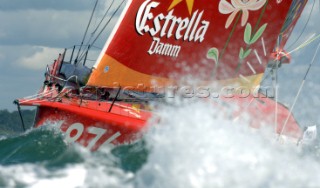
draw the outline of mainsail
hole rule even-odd
[[[202,81],[211,81],[216,80],[224,85],[235,83],[253,88],[260,83],[267,64],[280,36],[282,41],[280,47],[284,45],[303,9],[308,0],[223,0],[219,1],[205,0],[200,1],[190,0],[165,0],[161,1],[147,0],[133,0],[128,3],[94,67],[93,71],[87,85],[101,87],[113,87],[118,86],[129,89],[136,90],[153,91],[155,86],[164,87],[174,84],[185,75],[191,75]]]

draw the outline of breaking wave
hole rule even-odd
[[[212,108],[212,106],[202,101],[179,107],[167,106],[162,106],[158,114],[162,120],[156,125],[149,128],[143,141],[131,145],[112,148],[105,147],[96,152],[92,153],[77,145],[67,145],[63,139],[63,135],[53,129],[54,125],[32,130],[22,135],[3,138],[0,142],[1,152],[0,157],[1,161],[0,172],[0,187],[113,187],[144,188],[181,187],[185,188],[224,187],[315,187],[319,185],[320,181],[317,177],[320,172],[320,166],[316,152],[309,153],[294,145],[280,144],[269,134],[268,130],[260,131],[251,129],[244,123],[236,123],[223,117],[219,111]]]

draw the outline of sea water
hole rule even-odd
[[[0,187],[51,187],[55,188],[72,187],[160,188],[196,188],[263,187],[291,187],[296,188],[307,187],[320,187],[320,151],[317,144],[307,147],[298,147],[293,144],[282,144],[276,141],[271,130],[254,130],[248,127],[248,123],[227,118],[218,109],[214,109],[210,103],[203,100],[196,100],[177,105],[175,101],[157,106],[159,110],[157,114],[161,121],[150,121],[150,126],[142,140],[132,145],[115,147],[116,148],[104,147],[93,153],[76,144],[70,145],[66,144],[64,137],[52,124],[36,129],[32,129],[22,134],[0,136]],[[320,91],[319,59],[317,59],[307,78],[302,92],[293,111],[301,126],[311,126],[319,123],[318,107],[320,103],[318,95]],[[294,66],[284,65],[279,74],[279,101],[285,104],[290,108],[306,72],[311,57],[304,62],[293,62]]]
[[[176,188],[249,187],[320,187],[320,166],[317,149],[306,151],[294,145],[278,143],[267,130],[256,131],[250,128],[243,122],[235,122],[226,118],[209,104],[203,101],[195,101],[188,104],[178,105],[160,105],[158,114],[162,119],[160,123],[149,127],[145,134],[143,140],[131,145],[113,148],[105,147],[96,152],[92,153],[78,145],[67,145],[62,134],[53,127],[56,125],[47,125],[42,128],[30,130],[20,135],[1,137],[0,142],[1,151],[0,156],[0,187],[86,187],[153,188]]]
[[[211,104],[202,100],[196,100],[177,105],[175,101],[168,101],[170,105],[159,105],[158,117],[162,118],[161,122],[151,121],[152,126],[147,130],[143,139],[135,144],[113,148],[105,147],[96,152],[92,153],[77,144],[69,145],[65,143],[64,136],[56,129],[54,124],[48,125],[38,129],[32,129],[23,134],[7,135],[0,136],[0,187],[55,187],[89,187],[144,188],[192,188],[267,187],[308,187],[320,187],[320,157],[317,144],[309,147],[298,147],[293,144],[280,144],[272,135],[270,130],[254,130],[248,127],[248,123],[242,121],[236,122],[232,119],[228,119],[217,109],[212,108]],[[300,123],[301,127],[314,125],[319,123],[318,107],[320,103],[318,96],[320,89],[318,81],[320,68],[317,61],[308,76],[303,90],[293,111]],[[291,68],[285,64],[279,75],[279,100],[290,108],[307,69],[306,65],[296,65]]]

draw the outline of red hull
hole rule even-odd
[[[308,0],[294,1],[229,1],[186,1],[187,5],[178,1],[167,0],[158,2],[147,0],[129,1],[115,28],[93,68],[85,67],[88,51],[83,51],[83,55],[79,56],[82,44],[73,62],[74,47],[69,62],[65,61],[65,52],[59,56],[52,66],[48,66],[43,91],[33,99],[22,99],[17,102],[22,106],[37,106],[38,110],[35,121],[35,127],[54,123],[65,133],[67,142],[77,142],[92,150],[96,150],[102,145],[111,143],[115,145],[133,142],[141,137],[147,122],[155,113],[141,103],[111,101],[112,98],[123,100],[118,97],[120,91],[140,91],[134,99],[141,99],[140,94],[146,92],[152,97],[156,97],[155,93],[163,93],[162,88],[171,87],[184,76],[188,75],[203,81],[200,85],[213,81],[218,81],[221,86],[245,87],[251,92],[260,82],[278,39],[283,39],[280,48],[284,45]],[[256,128],[272,125],[276,133],[288,135],[297,138],[301,135],[301,130],[287,108],[263,96],[258,97],[235,95],[229,98],[222,98],[217,102],[212,102],[212,107],[225,111],[227,118],[236,119],[251,118],[246,120],[249,125]],[[240,110],[235,110],[229,105],[235,105]],[[277,49],[277,56],[283,50]],[[119,92],[114,95],[115,89]]]
[[[119,145],[133,142],[141,138],[144,130],[147,125],[147,122],[154,113],[142,109],[142,104],[140,107],[136,104],[120,102],[116,102],[109,113],[108,111],[111,106],[111,102],[105,102],[89,100],[72,99],[68,98],[60,98],[59,101],[50,101],[47,97],[46,99],[20,100],[19,103],[25,106],[38,106],[38,111],[36,116],[35,127],[38,127],[49,124],[54,124],[62,130],[65,134],[67,142],[77,142],[91,150],[96,150],[101,146],[106,144]],[[244,98],[237,96],[230,98],[225,98],[217,103],[213,103],[212,106],[226,112],[226,116],[230,111],[230,106],[224,104],[234,104],[239,107],[238,110],[232,111],[232,119],[243,119],[247,113],[250,116],[249,125],[255,128],[259,128],[265,126],[272,126],[276,124],[275,132],[280,133],[289,114],[289,110],[282,105],[278,104],[278,111],[277,120],[275,120],[275,112],[276,103],[270,99],[260,95],[259,99],[252,96]],[[291,115],[287,124],[284,130],[283,134],[292,137],[296,139],[300,137],[301,131],[297,123]]]
[[[35,99],[33,100],[21,100],[19,101],[22,106],[38,106],[34,127],[39,127],[44,125],[53,124],[61,129],[65,134],[67,142],[77,142],[86,147],[92,150],[98,149],[101,145],[108,144],[116,145],[130,143],[135,141],[140,138],[147,121],[151,115],[150,112],[139,109],[137,109],[135,104],[123,103],[118,103],[113,105],[111,112],[108,112],[112,102],[101,102],[97,101],[83,100],[80,106],[80,100],[75,100],[71,102],[64,99],[60,102],[48,101],[47,99],[43,100]]]
[[[302,133],[300,128],[297,122],[294,117],[290,112],[289,109],[280,103],[277,103],[273,100],[261,94],[257,96],[250,95],[245,97],[241,96],[235,96],[231,98],[225,98],[224,101],[230,103],[234,104],[239,107],[238,110],[233,112],[233,116],[235,120],[245,120],[250,126],[255,128],[272,127],[275,133],[279,135],[285,135],[296,139],[301,137]]]

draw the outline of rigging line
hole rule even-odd
[[[275,70],[273,72],[273,79],[272,77],[273,82],[275,102],[275,123],[274,121],[275,130],[276,132],[278,125],[278,72],[280,61],[278,57],[277,57],[277,61],[275,61]],[[278,37],[277,44],[277,48],[281,47],[280,46],[281,41],[280,37]],[[276,55],[279,56],[281,55],[279,54]]]
[[[120,93],[121,89],[121,88],[120,86],[115,97],[113,100],[111,105],[108,111],[109,112],[111,112],[112,109]]]
[[[108,25],[112,19],[121,7],[126,0],[123,0],[121,3],[113,13],[112,15],[101,30],[100,31],[99,33],[94,40],[89,46],[95,45],[94,44],[97,40]],[[80,59],[80,61],[84,58],[85,54],[83,54]],[[89,51],[90,48],[86,49]]]
[[[289,49],[295,45],[302,36],[306,29],[311,17],[313,11],[316,3],[316,0],[314,0],[311,10],[306,23],[303,28],[300,34],[294,42],[290,45],[289,46],[287,49]]]
[[[268,76],[272,76],[273,72],[273,71],[277,68],[275,67],[280,68],[278,67],[280,62],[276,61],[277,62],[274,62],[272,66],[271,66],[269,71],[264,74],[264,76],[260,82],[260,86],[261,84],[262,83],[270,77]],[[241,113],[241,114],[234,118],[233,121],[237,121],[242,115],[244,113]],[[249,107],[253,101],[254,100],[253,98],[245,109],[249,108]],[[260,88],[258,89],[258,93],[263,90],[261,88],[259,85]],[[268,97],[269,99],[267,92],[266,90],[266,92],[266,97]],[[268,64],[266,68],[267,70],[268,66]],[[276,114],[278,114],[277,111]],[[275,121],[277,121],[276,119]]]
[[[274,63],[271,68],[271,70],[267,72],[260,82],[260,84],[264,82],[272,73],[275,68],[275,66],[279,65],[276,63]],[[240,119],[240,117],[244,114],[242,113],[241,113],[232,120],[235,122],[239,119]],[[248,109],[251,105],[254,100],[254,98],[253,98],[246,107],[245,109]],[[257,92],[258,94],[261,90],[261,89],[260,85],[257,87],[260,87]],[[269,98],[267,94],[266,93],[266,97],[268,97]]]
[[[98,46],[90,46],[93,48],[100,50],[104,49]]]
[[[318,46],[315,52],[312,60],[311,63],[310,63],[306,73],[302,82],[299,88],[297,95],[296,95],[293,103],[291,107],[288,115],[285,121],[280,133],[279,134],[278,139],[280,138],[284,131],[288,122],[290,117],[291,117],[291,114],[300,95],[306,80],[307,76],[308,75],[310,70],[311,70],[311,68],[314,63],[317,56],[318,51],[320,46],[320,41],[318,45]]]
[[[114,3],[114,0],[112,0],[111,4],[110,5],[105,13],[103,17],[96,28],[91,34],[92,36],[96,33],[103,21],[106,17],[109,12],[110,9]]]
[[[278,101],[276,100],[278,100],[277,96],[278,90],[277,86],[278,80],[277,75],[275,76],[273,73],[277,74],[278,70],[280,62],[279,61],[275,61],[277,62],[274,62],[271,68],[270,68],[271,70],[267,72],[260,82],[260,84],[262,83],[269,78],[270,75],[272,75],[272,81],[275,81],[272,83],[275,83],[273,87],[274,87],[275,91],[275,100],[276,104],[275,111],[275,127],[277,127],[277,122],[278,106],[277,107]],[[233,121],[237,121],[242,115],[244,113],[240,113],[238,116],[233,119]],[[249,103],[245,109],[248,109],[252,103],[254,99],[252,99]],[[258,94],[261,89],[260,87],[258,90]],[[268,97],[269,99],[267,92],[266,93],[266,97]],[[274,70],[276,70],[276,73],[275,72]],[[273,78],[277,78],[275,79]]]
[[[270,69],[271,70],[266,73],[268,74],[265,74],[265,75],[261,81],[260,83],[261,83],[268,79],[271,74],[273,69],[275,68],[276,64],[274,63]],[[268,67],[267,66],[267,68],[268,68]]]
[[[88,45],[87,49],[82,52],[78,61],[79,62],[81,62],[84,58],[91,48],[91,47],[92,46]]]
[[[106,17],[108,15],[109,11],[114,3],[114,0],[112,0],[111,4],[110,5],[106,11],[104,15],[95,29],[91,34],[90,38],[86,44],[86,46],[90,46],[89,45],[94,35],[100,27],[102,23]],[[83,57],[86,52],[86,50],[82,52],[80,56],[81,61]]]
[[[94,7],[89,20],[88,24],[83,37],[80,47],[78,53],[76,57],[76,61],[78,59],[79,55],[80,52],[84,42],[89,28],[91,24],[92,19],[97,6],[99,0],[96,0]]]
[[[21,108],[20,105],[19,100],[15,100],[14,103],[15,105],[16,103],[17,107],[20,118],[22,124],[22,128],[25,133],[26,130],[24,120],[21,112]]]
[[[265,75],[260,82],[260,84],[269,78],[270,75],[272,75],[274,69],[279,68],[279,64],[281,63],[278,59],[276,62],[275,60],[273,64],[270,68],[270,71],[265,74]],[[279,48],[281,41],[280,36],[278,36],[277,41],[276,48]],[[268,65],[266,65],[266,70],[268,67]]]
[[[90,45],[91,46],[95,45],[94,44],[100,36],[107,26],[118,11],[121,7],[122,5],[126,0],[123,0],[121,3],[113,13],[112,15],[102,29],[94,40]]]
[[[39,98],[46,97],[46,96],[54,93],[54,90],[50,91],[46,93],[43,93],[36,95],[25,98],[27,99],[19,103],[22,104],[23,104],[36,99],[37,98]],[[39,101],[41,101],[40,99]]]
[[[286,54],[290,54],[307,46],[319,38],[320,38],[320,34],[318,34],[318,35],[308,40],[299,46],[295,49],[291,51],[288,53]]]
[[[261,79],[259,87],[260,87],[257,92],[259,93],[261,90],[261,86],[260,88],[261,83],[262,83],[269,78],[269,76],[273,74],[273,70],[277,68],[276,67],[280,64],[278,62],[274,62],[273,65],[271,65],[270,69],[271,70],[265,73],[263,78]],[[237,121],[242,115],[244,113],[240,113],[238,116],[233,119],[233,121]],[[254,99],[252,99],[249,103],[247,107],[244,109],[248,109],[252,103]],[[279,39],[278,37],[278,43],[277,43],[279,46]],[[268,97],[269,98],[267,94],[266,92],[266,97]],[[266,67],[267,70],[268,66],[268,64]]]
[[[270,75],[272,75],[272,72],[276,67],[277,66],[280,64],[277,64],[275,61],[271,67],[270,66],[270,71],[266,72],[264,75],[264,76],[260,82],[260,85],[262,83],[269,78]],[[268,64],[266,68],[267,70],[268,68]]]
[[[276,66],[274,71],[273,72],[274,76],[273,74],[273,85],[275,93],[274,92],[275,102],[275,120],[274,124],[275,126],[275,130],[277,130],[278,124],[278,67],[279,61],[276,61]]]
[[[32,100],[36,98],[45,96],[46,95],[46,92],[42,92],[43,93],[40,93],[33,95],[25,97],[22,99],[26,99],[26,100],[25,100],[22,102],[19,103],[21,104],[25,102],[28,98],[28,100]],[[47,92],[48,94],[53,93],[51,91],[49,92]]]

